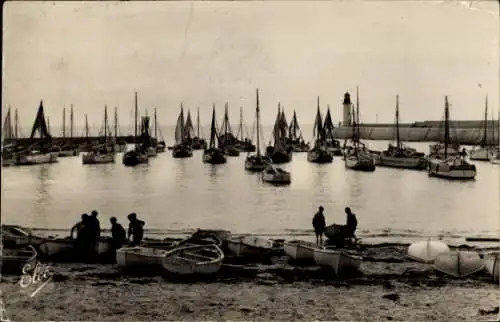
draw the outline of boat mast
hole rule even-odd
[[[157,110],[158,109],[154,108],[154,136],[156,140],[157,138]]]
[[[107,105],[105,105],[104,116],[104,141],[106,145],[107,141],[107,125],[108,121],[107,123],[108,118],[107,111]]]
[[[86,135],[85,133],[87,140],[89,136],[89,132],[88,121],[87,114],[85,114],[85,131]]]
[[[498,148],[500,152],[500,108],[498,111],[498,122],[497,120],[498,124],[497,132],[498,138]]]
[[[243,107],[240,107],[240,124],[239,129],[241,140],[242,142],[243,140]]]
[[[62,126],[63,124],[62,130],[63,138],[65,138],[66,137],[65,132],[65,109],[63,106],[63,114],[62,116],[63,122]]]
[[[181,115],[180,113],[181,122],[180,126],[181,130],[181,142],[180,142],[181,144],[184,140],[184,133],[185,135],[184,130],[185,132],[184,127],[184,119],[183,108],[183,104],[181,101]]]
[[[449,97],[445,96],[445,124],[444,143],[444,157],[446,160],[447,156],[449,140],[449,107],[448,98]]]
[[[399,95],[400,94],[396,95],[396,141],[397,147],[400,151],[401,149],[400,137],[399,128]]]
[[[360,136],[360,127],[359,106],[359,86],[356,86],[356,116],[357,130],[356,128],[357,134],[357,140],[359,144]]]
[[[199,139],[200,135],[200,126],[199,111],[199,107],[197,107],[197,136]]]
[[[115,107],[114,114],[114,134],[115,140],[116,140],[118,132],[118,124],[117,107]]]
[[[18,123],[19,125],[18,111],[16,107],[15,112],[15,118],[14,133],[14,137],[17,141],[18,137]]]
[[[134,145],[137,150],[136,137],[137,139],[137,126],[138,110],[138,106],[137,91],[135,91],[135,100],[134,123],[135,127],[134,128]]]
[[[213,104],[213,111],[212,115],[211,128],[210,139],[209,148],[214,148],[215,146],[215,137],[216,133],[215,122],[215,104]]]
[[[483,135],[482,146],[487,146],[487,126],[488,118],[487,120],[488,106],[488,95],[486,95],[485,102],[485,110],[484,121],[485,119],[484,126],[484,131]]]
[[[260,148],[260,116],[259,97],[259,93],[257,88],[256,93],[256,122],[257,138],[256,145],[257,153],[257,157],[259,157],[259,159],[261,155]]]
[[[47,117],[47,130],[50,135],[50,120],[48,116]]]
[[[74,137],[73,136],[73,104],[71,104],[70,111],[70,138]]]

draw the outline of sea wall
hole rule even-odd
[[[444,130],[439,128],[427,128],[405,127],[399,130],[401,141],[426,142],[433,142],[442,140],[444,134]],[[450,136],[452,141],[465,145],[473,145],[478,143],[482,139],[484,129],[472,129],[468,128],[464,129],[458,129],[450,129]],[[391,140],[395,138],[395,129],[392,127],[368,127],[360,126],[360,135],[361,139],[370,140]],[[336,129],[335,134],[336,138],[341,139],[350,138],[352,135],[352,127],[341,127]],[[492,129],[487,132],[488,144],[495,145],[498,143],[498,131]]]

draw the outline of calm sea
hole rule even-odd
[[[196,151],[192,159],[173,159],[169,150],[151,159],[149,165],[127,168],[121,162],[121,154],[116,157],[116,163],[108,165],[82,166],[81,157],[60,158],[57,164],[2,168],[2,224],[16,224],[45,230],[56,231],[62,236],[79,219],[81,214],[95,209],[99,211],[102,226],[107,228],[110,216],[115,216],[125,225],[127,213],[135,212],[145,221],[150,234],[163,234],[187,231],[198,228],[224,228],[236,233],[251,233],[276,236],[293,235],[310,235],[312,216],[319,205],[324,205],[327,223],[345,223],[344,207],[350,206],[358,216],[360,236],[368,238],[411,238],[442,235],[448,238],[483,235],[496,236],[500,235],[499,167],[486,162],[476,162],[478,173],[476,181],[454,182],[428,177],[427,173],[378,167],[373,174],[346,170],[341,157],[335,157],[333,164],[318,165],[307,162],[305,153],[295,153],[292,162],[282,166],[293,174],[291,186],[277,187],[262,183],[258,174],[247,173],[242,166],[246,153],[231,159],[224,165],[214,166],[202,163],[202,151]],[[372,149],[385,149],[387,141],[366,141]],[[411,143],[420,151],[428,153],[428,143]]]

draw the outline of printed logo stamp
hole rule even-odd
[[[21,288],[22,292],[26,294],[30,297],[34,297],[36,295],[44,288],[48,285],[52,278],[53,273],[49,265],[38,262],[34,262],[25,264],[22,270],[22,275],[19,281]]]

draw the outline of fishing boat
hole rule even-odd
[[[322,267],[324,267],[332,270],[335,276],[342,276],[355,274],[359,272],[360,268],[363,258],[360,256],[352,254],[346,251],[337,250],[333,249],[329,249],[322,247],[318,247],[313,249],[313,257],[316,264]]]
[[[149,162],[149,157],[147,152],[147,148],[145,148],[141,145],[136,142],[137,138],[138,131],[137,127],[138,115],[138,111],[137,92],[135,92],[135,97],[134,130],[134,149],[129,151],[125,152],[123,156],[122,161],[125,166],[135,166],[141,164],[145,164]]]
[[[310,242],[301,240],[293,240],[289,241],[285,241],[283,245],[284,251],[287,256],[291,259],[295,261],[302,262],[314,262],[314,253],[315,249],[321,248],[321,246],[315,243]]]
[[[15,115],[14,128],[12,125],[11,113],[11,109],[9,105],[2,129],[2,150],[1,154],[2,158],[2,166],[10,166],[15,164],[16,156],[17,153],[22,151],[24,147],[18,146],[17,142],[18,134],[18,126],[19,125],[17,108],[15,111]]]
[[[269,239],[253,236],[242,236],[234,238],[228,240],[228,249],[236,256],[240,257],[256,255],[256,256],[265,254],[270,252],[273,248],[273,242]]]
[[[254,152],[256,151],[256,147],[252,142],[249,135],[244,135],[244,127],[245,129],[243,118],[243,107],[240,107],[240,121],[237,133],[236,132],[236,137],[237,141],[235,145],[236,148],[241,152]]]
[[[37,256],[37,252],[33,246],[29,245],[29,246],[19,249],[7,249],[3,248],[0,257],[1,274],[22,274],[23,268],[27,265],[34,266]]]
[[[335,139],[335,129],[331,115],[330,108],[328,105],[327,111],[324,122],[323,129],[325,133],[325,139],[327,148],[329,152],[333,153],[334,156],[342,156],[343,154],[341,144],[339,140]]]
[[[295,109],[292,120],[288,127],[288,135],[286,141],[286,146],[291,148],[293,152],[308,152],[310,148],[309,143],[305,142],[299,125]]]
[[[186,123],[186,131],[188,131],[191,133],[190,137],[191,139],[189,143],[190,143],[192,149],[195,150],[206,149],[207,145],[207,143],[205,139],[201,136],[200,135],[200,125],[199,106],[197,109],[196,130],[196,135],[194,132],[194,128],[190,129],[189,126],[190,122],[192,124],[189,111],[188,112],[188,117]]]
[[[451,276],[458,278],[463,278],[473,274],[480,271],[485,267],[480,257],[476,252],[464,251],[452,251],[454,252],[443,253],[439,254],[434,261],[433,268],[438,271]]]
[[[76,240],[69,238],[47,238],[37,246],[40,254],[45,257],[50,257],[64,255],[73,253],[75,249],[76,244]],[[96,250],[98,255],[104,255],[110,253],[113,248],[112,239],[107,237],[100,237],[97,242]]]
[[[497,254],[486,254],[483,259],[483,263],[487,272],[491,275],[494,282],[499,283],[500,277],[500,253],[495,253]]]
[[[161,268],[163,257],[169,252],[163,249],[148,247],[124,247],[126,248],[121,248],[116,251],[116,263],[118,267],[123,268],[136,268],[140,267]]]
[[[104,131],[103,144],[95,147],[90,151],[82,155],[82,164],[100,164],[115,163],[115,158],[114,145],[113,143],[109,144],[108,139],[108,121],[107,106],[105,106],[104,113]]]
[[[224,258],[224,254],[218,246],[214,245],[201,245],[199,246],[194,246],[180,247],[166,253],[162,259],[162,265],[165,270],[166,271],[173,274],[184,275],[192,275],[194,274],[209,275],[216,273],[221,269]]]
[[[175,130],[175,140],[176,142],[172,149],[172,156],[175,158],[187,158],[192,157],[193,153],[190,145],[187,141],[186,133],[190,133],[186,131],[184,120],[184,112],[182,102],[181,104],[181,110],[177,122]]]
[[[57,162],[58,154],[50,152],[50,149],[52,138],[48,132],[44,114],[43,102],[41,100],[40,103],[30,136],[30,140],[35,143],[22,152],[16,154],[15,165],[32,165],[49,163],[53,163]],[[35,134],[38,129],[40,136],[39,142],[36,144]]]
[[[274,164],[281,164],[290,162],[292,160],[292,156],[293,148],[286,145],[286,135],[288,130],[288,126],[285,118],[284,111],[281,111],[279,103],[278,106],[278,111],[276,119],[273,130],[274,145],[269,145],[266,149],[266,156],[270,158]]]
[[[215,106],[213,106],[212,120],[211,125],[210,138],[209,145],[204,151],[203,155],[203,159],[202,159],[204,163],[215,164],[222,164],[226,163],[226,158],[224,154],[224,151],[216,147],[216,140],[219,140],[219,135],[218,137],[217,132],[215,114]]]
[[[262,181],[268,183],[282,185],[280,184],[287,185],[291,183],[291,176],[290,172],[284,170],[284,169],[280,168],[273,164],[267,164],[267,165],[263,172],[262,173]]]
[[[246,159],[244,165],[246,170],[251,171],[263,171],[268,164],[272,162],[270,158],[261,154],[260,145],[260,118],[259,95],[258,88],[256,91],[256,130],[257,134],[256,143],[256,154],[251,155],[249,154]]]
[[[448,245],[443,242],[439,241],[434,241],[429,239],[425,241],[414,242],[408,247],[407,256],[413,260],[424,263],[433,263],[437,256],[442,253],[446,253],[450,252]]]
[[[497,125],[498,123],[497,131],[498,139],[497,146],[496,150],[491,153],[490,158],[490,162],[493,164],[499,164],[500,166],[500,109],[498,112],[498,118]]]
[[[416,149],[411,148],[404,145],[400,138],[399,121],[399,94],[396,97],[395,135],[395,144],[389,144],[388,149],[382,152],[376,157],[377,165],[388,167],[421,170],[427,169],[427,160],[424,153],[417,152]]]
[[[160,127],[158,125],[157,113],[157,109],[155,107],[154,112],[154,136],[153,140],[154,142],[154,147],[157,153],[161,153],[165,152],[166,148],[166,144],[164,139],[161,133]]]
[[[228,109],[228,103],[225,104],[225,112],[221,128],[219,132],[219,148],[224,151],[225,156],[238,157],[240,152],[237,146],[237,138],[233,135],[230,124],[229,120]]]
[[[495,147],[491,146],[488,141],[488,96],[486,96],[485,101],[484,121],[483,130],[482,136],[477,146],[474,146],[469,152],[469,160],[489,161],[491,156],[495,151]]]
[[[307,159],[309,162],[322,164],[329,163],[333,162],[333,154],[328,150],[326,142],[325,131],[323,127],[323,123],[320,110],[319,102],[319,98],[318,96],[317,105],[317,110],[313,134],[315,137],[314,145],[311,150],[308,151],[307,155]]]
[[[121,140],[118,139],[119,135],[119,133],[118,128],[119,130],[118,114],[117,107],[115,107],[114,112],[114,120],[113,124],[114,130],[114,151],[117,152],[125,152],[127,149],[127,144],[125,141]],[[87,127],[88,129],[88,124]]]
[[[345,167],[352,170],[371,172],[375,171],[376,167],[375,164],[375,160],[372,153],[368,150],[365,144],[360,141],[359,101],[359,92],[357,86],[356,110],[354,110],[354,105],[352,108],[352,132],[351,145],[347,147],[346,142],[344,145],[346,146],[344,154]],[[346,98],[349,98],[346,92]],[[346,104],[345,100],[343,104]]]
[[[457,154],[448,155],[448,145],[450,141],[449,111],[449,105],[447,95],[445,99],[444,145],[443,154],[439,153],[430,156],[428,175],[448,179],[470,180],[475,178],[477,173],[475,165],[469,163],[465,158],[465,154],[461,153]]]
[[[70,133],[69,140],[66,139],[66,110],[67,109],[63,108],[63,112],[62,119],[63,117],[62,126],[62,141],[56,144],[58,152],[58,157],[67,157],[76,156],[80,153],[78,147],[69,142],[73,139],[73,105],[71,105],[70,116]]]

